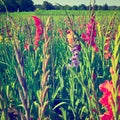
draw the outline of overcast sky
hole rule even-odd
[[[58,4],[65,5],[70,5],[70,6],[83,4],[88,5],[89,5],[90,1],[91,0],[31,0],[35,3],[33,4],[41,4],[44,2],[42,1],[47,1],[53,4],[60,3]],[[106,3],[109,5],[115,5],[120,6],[120,0],[96,0],[96,4],[99,5],[104,5]]]

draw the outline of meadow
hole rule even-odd
[[[120,120],[120,16],[120,11],[96,11],[92,10],[88,11],[80,11],[46,10],[39,10],[41,11],[30,12],[0,13],[0,120]]]

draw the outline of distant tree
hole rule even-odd
[[[72,8],[72,10],[78,10],[80,8],[78,6],[74,5]]]
[[[102,10],[104,8],[100,5],[98,5],[98,10]]]
[[[43,8],[46,10],[50,10],[54,9],[54,6],[50,3],[46,1],[44,1],[43,4]]]
[[[32,4],[34,4],[32,0],[16,0],[19,6],[19,10],[22,11],[34,11],[35,10],[35,6]]]
[[[98,5],[94,5],[94,10],[98,10]]]
[[[18,10],[19,9],[21,11],[32,11],[36,8],[35,7],[32,0],[3,0],[4,3],[7,8],[8,11],[13,12]],[[1,11],[5,12],[5,8],[1,2],[0,4],[0,11]]]
[[[87,9],[86,5],[82,4],[80,5],[79,5],[78,9],[81,10],[86,10]]]
[[[120,6],[117,6],[116,10],[120,10]]]
[[[108,9],[111,10],[116,10],[117,8],[117,6],[108,6]]]
[[[72,7],[68,5],[65,5],[63,9],[66,10],[72,10]]]
[[[103,6],[103,10],[108,10],[108,5],[106,4],[104,5]]]
[[[13,12],[18,10],[19,6],[16,1],[17,0],[7,0],[7,4],[6,4],[8,11]]]
[[[16,1],[17,0],[3,0],[3,1],[5,5],[5,6],[3,5],[4,4],[0,2],[0,11],[5,12],[5,8],[6,5],[7,10],[11,12],[17,11],[18,7],[18,5]]]

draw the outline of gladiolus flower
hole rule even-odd
[[[67,30],[67,40],[70,46],[74,46],[75,41],[74,38],[74,32],[71,30]]]
[[[79,53],[81,49],[81,47],[79,43],[78,44],[74,36],[74,32],[71,30],[67,30],[67,40],[70,47],[69,47],[72,54],[72,57],[70,59],[71,63],[68,65],[71,67],[78,67],[80,62],[79,59]]]
[[[105,42],[104,51],[104,57],[106,60],[110,58],[111,58],[112,54],[111,56],[110,49],[110,39],[109,34],[106,38]]]
[[[75,46],[71,48],[72,55],[71,59],[70,57],[71,62],[70,66],[73,67],[78,67],[80,62],[79,59],[79,53],[81,49],[81,46],[79,44],[75,44],[77,45],[73,45]]]
[[[28,42],[25,42],[24,48],[27,52],[29,50],[29,46]]]
[[[32,17],[34,20],[35,25],[36,29],[36,34],[34,38],[34,40],[35,38],[34,43],[37,48],[39,45],[40,37],[43,33],[43,25],[40,19],[36,16],[32,16]]]
[[[114,72],[113,67],[110,67],[110,73],[113,74],[114,74]]]
[[[92,16],[89,23],[86,25],[86,32],[84,33],[82,33],[81,37],[84,41],[85,42],[90,46],[92,46],[93,47],[95,52],[98,52],[98,48],[95,42],[95,38],[97,33],[96,29],[96,25],[95,16]]]
[[[102,115],[100,115],[100,120],[109,120],[107,119],[111,120],[114,120],[113,111],[112,110],[112,106],[116,107],[114,103],[116,101],[113,101],[112,91],[113,92],[115,92],[114,89],[112,81],[109,81],[107,80],[99,86],[99,89],[103,92],[103,96],[99,101],[102,105],[103,106],[108,110]],[[119,110],[120,106],[120,100],[118,100],[118,112],[119,114],[120,110],[120,108]],[[119,85],[118,94],[118,99],[120,98],[120,87]]]

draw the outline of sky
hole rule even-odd
[[[42,1],[46,1],[52,3],[54,5],[58,3],[62,5],[70,5],[71,6],[75,5],[79,5],[83,4],[88,5],[90,4],[90,0],[32,0],[34,3],[35,4],[41,4],[44,2]],[[96,0],[96,4],[99,5],[104,5],[106,2],[109,6],[112,5],[120,6],[120,0]]]

